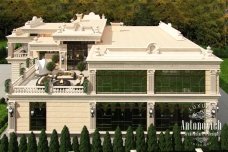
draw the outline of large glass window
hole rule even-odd
[[[201,94],[205,93],[205,71],[200,71],[178,70],[157,70],[159,71],[155,71],[155,93],[179,93],[203,93]]]
[[[146,93],[147,87],[147,74],[145,70],[98,70],[96,74],[96,85],[97,93]]]
[[[119,126],[122,131],[126,131],[129,126],[133,126],[134,131],[138,126],[140,123],[144,129],[145,130],[146,130],[147,124],[147,110],[146,103],[97,103],[96,106],[96,127],[103,131],[113,131]]]
[[[30,130],[40,130],[45,129],[46,131],[46,103],[42,102],[31,102],[30,105]]]

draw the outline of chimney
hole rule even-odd
[[[76,14],[77,20],[76,21],[80,22],[82,18],[83,14]]]

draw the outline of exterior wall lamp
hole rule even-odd
[[[211,104],[212,108],[211,109],[211,117],[214,118],[215,118],[216,115],[219,109],[219,107],[217,105],[213,104]]]
[[[91,107],[90,111],[92,119],[94,116],[95,111],[94,107]]]
[[[34,116],[34,112],[35,114],[34,110],[31,110],[30,112],[31,116]]]
[[[64,63],[64,57],[62,55],[61,59],[63,65]]]
[[[149,110],[149,115],[151,119],[153,115],[153,109],[151,107]]]
[[[11,118],[12,116],[13,118],[14,110],[12,106],[10,104],[7,108]]]
[[[153,116],[154,110],[153,112],[154,108],[154,103],[148,103],[148,107],[149,117],[152,118]]]

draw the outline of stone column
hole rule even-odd
[[[151,125],[149,124],[154,124],[155,114],[155,107],[154,109],[155,103],[153,102],[148,102],[147,105],[147,128]],[[152,116],[150,113],[151,109],[152,111]]]
[[[91,94],[96,94],[96,70],[95,69],[91,69],[89,72],[90,86],[90,90]]]
[[[14,47],[13,43],[7,43],[8,49],[8,57],[9,57],[13,58],[14,56],[13,55],[14,51]]]
[[[211,94],[217,94],[217,85],[220,85],[218,84],[217,83],[217,78],[218,80],[217,76],[217,72],[218,74],[217,70],[212,70],[210,71],[211,75]]]
[[[91,102],[90,105],[90,130],[95,130],[96,128],[96,103],[95,102]],[[92,113],[93,111],[93,115]]]
[[[154,76],[155,70],[150,70],[152,69],[148,70],[147,71],[147,94],[154,94]]]
[[[16,106],[14,105],[16,105],[14,101],[8,101],[8,108],[7,106],[8,112],[8,132],[10,133],[11,132],[15,132],[16,126],[15,128],[16,124]],[[11,108],[13,111],[12,116],[9,111],[10,111]]]

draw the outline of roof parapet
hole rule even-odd
[[[44,24],[43,20],[40,16],[40,18],[38,18],[35,16],[33,16],[32,20],[26,22],[25,25],[26,26],[30,27],[31,28],[36,27],[40,25]]]
[[[110,22],[112,28],[113,29],[111,30],[116,32],[121,30],[121,27],[125,24],[122,22]]]
[[[184,40],[184,38],[180,31],[179,31],[176,29],[172,27],[171,23],[169,23],[167,24],[161,21],[160,20],[159,26],[162,30],[166,32],[177,40]]]

